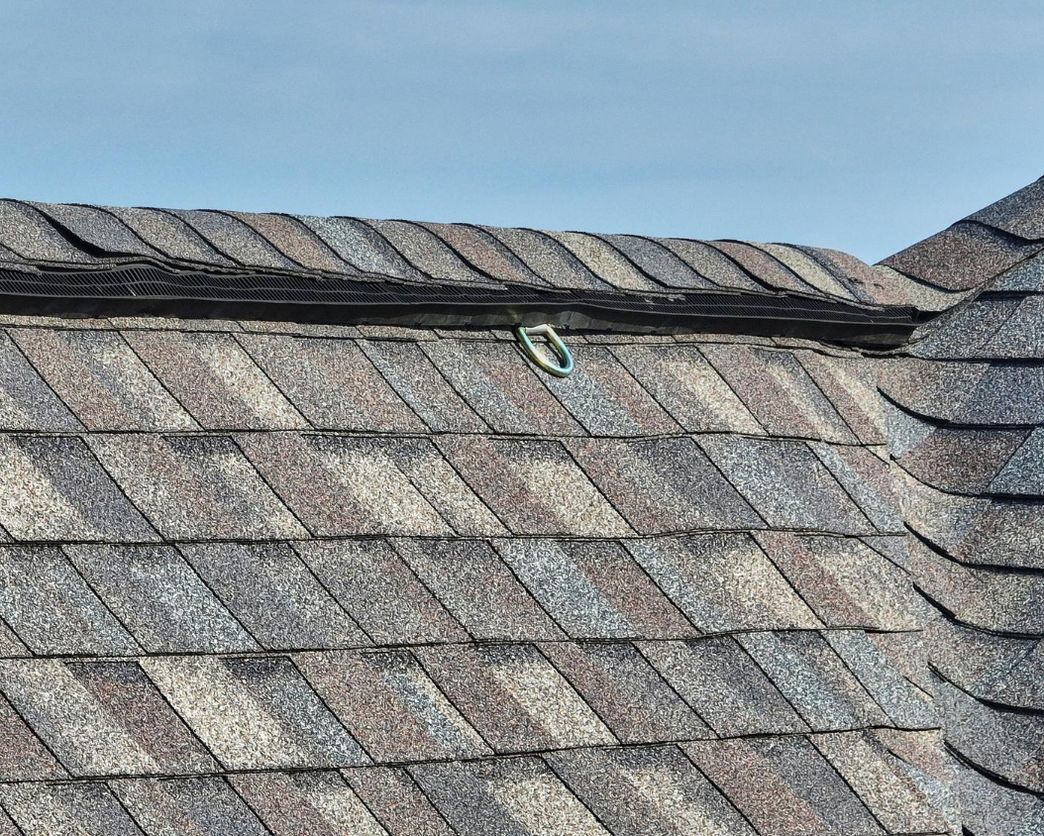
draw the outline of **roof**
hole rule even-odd
[[[816,248],[285,216],[0,203],[0,834],[683,833],[1033,833],[1043,828],[1042,724],[1044,367],[1044,183],[1040,182],[876,266]],[[348,283],[365,295],[413,286],[460,304],[503,289],[532,292],[532,316],[560,292],[601,292],[599,313],[565,332],[577,364],[569,379],[549,377],[527,362],[510,330],[520,311],[501,298],[481,329],[410,321],[411,295],[342,323],[303,315],[276,294],[260,299],[265,318],[227,317],[233,301],[178,295],[197,317],[128,316],[126,270],[158,270],[187,287],[234,277],[259,294],[278,275],[299,288]],[[729,334],[655,320],[674,303],[727,291],[742,311],[717,317]],[[858,309],[896,345],[888,349],[865,335],[841,345],[831,314]],[[787,323],[798,309],[808,319],[798,339]],[[641,298],[641,321],[619,312]],[[751,325],[767,309],[772,327]]]

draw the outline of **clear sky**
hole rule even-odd
[[[839,247],[872,261],[914,242],[1044,174],[1044,3],[904,0],[897,2],[732,2],[401,0],[362,2],[327,0],[1,0],[0,5],[0,194],[37,200],[283,211],[794,242]]]

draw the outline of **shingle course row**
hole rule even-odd
[[[650,832],[697,832],[716,835],[762,833],[805,834],[811,826],[819,833],[949,833],[951,823],[939,809],[947,767],[934,759],[933,740],[925,734],[878,731],[700,743],[672,746],[566,751],[543,758],[510,757],[471,762],[290,772],[270,771],[221,777],[147,778],[0,785],[0,803],[26,836],[84,827],[95,835],[188,832],[333,836],[342,833],[440,836],[454,832],[464,834],[615,833],[627,836]]]
[[[767,532],[628,541],[480,540],[403,540],[365,539],[263,543],[186,543],[178,546],[130,545],[0,546],[0,614],[21,642],[37,655],[125,656],[140,653],[220,653],[480,641],[555,641],[563,639],[678,639],[736,631],[841,628],[906,631],[920,628],[924,607],[903,571],[864,542],[847,538]]]
[[[576,375],[565,381],[538,374],[515,346],[502,341],[446,339],[423,343],[376,339],[358,340],[296,337],[287,335],[157,330],[116,331],[18,328],[0,336],[0,429],[52,432],[85,428],[91,431],[151,431],[315,429],[396,433],[495,433],[552,436],[643,436],[715,431],[807,438],[845,444],[882,442],[881,413],[864,362],[854,355],[846,357],[734,345],[661,345],[648,340],[614,347],[576,346]]]
[[[60,776],[167,775],[429,761],[626,744],[848,730],[873,727],[931,728],[936,720],[927,700],[912,683],[896,681],[880,649],[875,661],[836,633],[808,631],[792,633],[766,632],[672,642],[457,644],[381,650],[308,651],[291,655],[154,655],[122,660],[48,659],[0,660],[0,690],[6,698],[0,730],[4,750],[11,752],[0,780],[42,780]]]

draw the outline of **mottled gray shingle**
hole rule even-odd
[[[455,830],[463,836],[488,836],[493,833],[508,836],[535,836],[539,834],[570,834],[574,836],[603,836],[607,831],[541,760],[533,758],[516,758],[464,763],[427,764],[412,767],[411,772],[428,796]]]
[[[150,657],[141,661],[142,667],[182,718],[222,764],[231,770],[353,766],[368,762],[368,758],[287,657],[220,657],[209,656]]]
[[[88,439],[92,449],[127,494],[167,537],[178,539],[232,539],[237,538],[272,539],[304,536],[306,532],[247,461],[231,438],[220,436],[165,436],[141,434],[109,435],[94,434]]]
[[[318,579],[369,636],[378,644],[392,644],[467,640],[467,634],[422,581],[383,539],[367,539],[351,541],[311,541],[297,544],[295,548]]]
[[[267,836],[267,831],[244,801],[226,781],[218,777],[184,778],[172,780],[138,779],[114,781],[111,786],[124,805],[145,828],[150,836],[179,836],[183,833],[205,833],[214,836]]]
[[[715,732],[723,736],[758,734],[783,734],[807,731],[809,727],[738,643],[730,637],[718,637],[685,642],[641,642],[639,647],[661,675]]]
[[[374,760],[379,763],[481,756],[490,753],[489,748],[408,651],[407,650],[352,652],[335,651],[301,654],[296,661],[312,685]]]
[[[90,430],[116,430],[171,431],[196,429],[197,424],[144,364],[120,335],[112,332],[95,330],[41,329],[17,329],[11,334],[50,386]],[[37,411],[48,403],[46,397],[34,396]],[[50,429],[76,429],[72,426]]]
[[[562,638],[563,634],[487,543],[474,541],[414,540],[403,539],[395,542],[395,548],[414,572],[466,629],[470,635],[479,640],[536,640]]]
[[[270,650],[307,649],[366,645],[370,641],[335,599],[305,565],[288,544],[201,543],[180,545],[180,550],[216,595],[260,644]]]
[[[44,836],[74,834],[103,834],[107,836],[144,836],[143,832],[104,783],[91,781],[76,783],[32,783],[0,785],[0,802],[17,825],[23,836]]]
[[[354,341],[267,335],[243,335],[239,340],[272,381],[306,419],[316,428],[378,432],[421,432],[424,426],[399,396],[385,381]]]
[[[695,629],[620,544],[606,541],[586,542],[555,541],[528,539],[498,540],[493,543],[516,574],[559,625],[575,638],[685,638],[695,635]]]
[[[75,437],[0,435],[0,523],[17,540],[72,541],[148,541],[158,539],[155,531],[128,501],[81,440]]]
[[[571,440],[566,444],[588,476],[636,530],[643,534],[651,534],[708,529],[756,528],[762,525],[761,519],[690,438],[623,441],[607,440]]]
[[[0,545],[0,613],[22,641],[36,654],[124,655],[138,652],[139,646],[79,575],[59,549],[52,546],[29,547]]]
[[[255,641],[239,624],[174,548],[167,546],[65,546],[66,553],[110,609],[132,633],[147,652],[239,652],[259,649]]]
[[[725,436],[705,436],[700,438],[699,444],[735,487],[770,525],[850,534],[871,533],[870,524],[826,468],[822,466],[808,446],[802,442]]]
[[[192,333],[168,331],[127,331],[124,336],[165,386],[205,429],[293,429],[308,426],[304,419],[235,339],[228,334]]]
[[[2,333],[0,337],[0,429],[31,431],[74,431],[80,428],[79,423],[66,406],[40,376],[40,362],[35,369],[21,352],[8,334]],[[20,337],[26,332],[15,328],[15,336]],[[56,363],[60,357],[53,357]]]
[[[636,747],[624,749],[589,749],[555,753],[546,759],[561,778],[613,833],[622,836],[643,836],[650,833],[678,834],[691,833],[706,836],[754,836],[751,827],[714,785],[675,747]]]

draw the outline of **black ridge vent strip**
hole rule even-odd
[[[100,270],[18,269],[0,268],[0,308],[8,313],[88,317],[144,315],[339,324],[391,324],[427,327],[499,327],[551,323],[576,329],[647,333],[703,332],[802,337],[889,348],[906,342],[919,320],[916,310],[906,306],[871,307],[792,294],[760,294],[736,291],[701,291],[665,294],[533,288],[517,285],[490,287],[406,284],[362,277],[327,279],[271,273],[222,273],[174,270],[150,264],[117,266]]]

